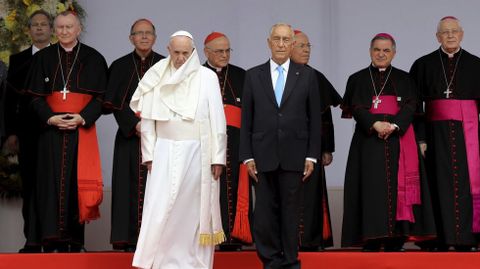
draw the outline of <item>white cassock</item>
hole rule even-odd
[[[218,197],[218,182],[212,178],[211,164],[225,164],[226,156],[226,125],[217,75],[210,70],[199,65],[195,77],[188,76],[186,85],[190,88],[197,88],[196,93],[188,92],[182,97],[181,90],[166,97],[158,97],[153,94],[145,95],[149,102],[153,102],[156,111],[147,111],[147,119],[141,114],[142,154],[143,162],[152,161],[152,169],[147,178],[146,188],[141,229],[132,265],[141,268],[181,269],[200,268],[208,269],[213,268],[214,245],[222,241],[218,236],[223,238]],[[163,63],[162,80],[168,80],[183,71],[184,66],[177,70]],[[175,113],[171,108],[173,103],[180,101],[179,107],[189,102],[196,102],[194,112],[180,109],[182,114]],[[206,244],[201,244],[202,236],[208,239]],[[138,108],[138,101],[132,108]],[[145,103],[139,107],[145,107]]]

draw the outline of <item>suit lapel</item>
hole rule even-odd
[[[260,81],[262,82],[263,86],[264,87],[262,87],[266,94],[273,103],[274,105],[278,107],[275,97],[274,92],[271,76],[270,67],[270,63],[268,60],[267,63],[262,66],[260,72]]]
[[[289,71],[288,71],[286,83],[284,90],[283,97],[282,95],[281,106],[285,103],[287,99],[293,91],[294,90],[297,79],[300,75],[299,66],[291,61],[290,62]]]

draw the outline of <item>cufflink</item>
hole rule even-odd
[[[47,77],[45,77],[44,81],[47,82],[49,82],[49,78]]]
[[[237,97],[236,100],[237,102],[241,102],[241,99]]]
[[[397,96],[397,100],[399,103],[402,99],[402,97],[401,96]]]

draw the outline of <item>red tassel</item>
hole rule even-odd
[[[250,187],[247,166],[241,163],[240,168],[239,179],[238,194],[235,220],[233,230],[231,236],[240,240],[247,243],[253,243],[250,227],[249,216],[249,195]]]

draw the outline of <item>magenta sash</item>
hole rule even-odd
[[[412,124],[410,124],[403,136],[401,136],[399,140],[400,144],[400,151],[397,180],[397,201],[396,220],[405,220],[414,223],[413,205],[421,205],[420,183],[419,168],[418,150],[415,136]],[[371,114],[381,114],[396,115],[400,109],[397,103],[397,96],[384,95],[379,97],[381,102],[376,109],[372,106],[370,109]]]
[[[440,99],[427,102],[427,119],[430,121],[439,121],[452,120],[461,121],[463,124],[463,128],[467,158],[468,168],[473,206],[473,233],[480,233],[480,160],[479,145],[478,128],[479,120],[477,102],[473,100]]]

